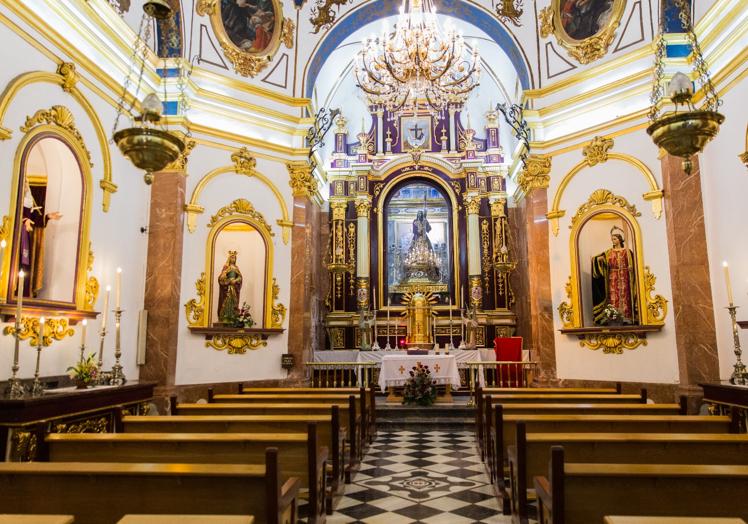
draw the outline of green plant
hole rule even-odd
[[[238,312],[234,323],[234,327],[250,328],[254,325],[254,321],[251,315],[250,306],[245,302],[244,302]]]
[[[433,404],[436,398],[436,387],[428,367],[419,362],[414,366],[410,372],[410,377],[406,382],[403,393],[403,404],[427,406]]]
[[[89,384],[95,381],[97,377],[98,369],[95,354],[91,354],[73,366],[68,367],[67,370],[69,377],[75,381],[76,383]]]

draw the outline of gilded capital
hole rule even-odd
[[[346,216],[346,212],[348,204],[348,202],[344,200],[330,200],[330,206],[332,213],[332,220],[345,220]]]
[[[312,169],[308,162],[304,161],[297,161],[295,162],[288,162],[286,166],[290,177],[289,182],[294,197],[313,197],[318,191],[318,183],[313,174]]]
[[[469,214],[479,214],[480,210],[480,206],[481,200],[480,196],[475,195],[473,196],[466,196],[464,200],[468,215]]]
[[[368,219],[371,208],[371,201],[368,199],[358,199],[355,204],[356,209],[357,217],[364,217]]]
[[[234,169],[236,173],[251,176],[254,174],[256,166],[256,159],[251,154],[247,148],[243,147],[231,155],[231,159],[234,165]]]
[[[187,164],[189,155],[196,145],[195,140],[187,139],[185,134],[181,132],[176,132],[180,139],[184,141],[185,145],[185,149],[174,162],[170,163],[165,169],[166,170],[185,171]]]
[[[527,157],[525,167],[520,173],[517,179],[517,182],[520,188],[526,195],[537,189],[545,189],[549,187],[550,180],[551,158],[538,155],[531,155]]]
[[[597,164],[606,162],[608,158],[608,150],[612,148],[614,144],[613,139],[595,136],[592,141],[583,147],[583,154],[589,166],[593,166]]]
[[[490,202],[490,209],[492,217],[505,217],[505,212],[506,198],[500,198]]]

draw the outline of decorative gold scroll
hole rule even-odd
[[[42,345],[46,347],[51,345],[55,341],[60,341],[67,337],[72,337],[75,331],[69,327],[67,318],[49,318],[45,320],[43,332],[41,338]],[[19,338],[22,340],[29,340],[30,344],[35,347],[39,345],[40,339],[40,330],[39,317],[22,317],[20,323]],[[2,332],[6,335],[15,335],[16,331],[14,326],[6,326]]]
[[[251,333],[253,334],[236,334],[216,335],[204,343],[207,347],[211,347],[217,350],[222,351],[226,350],[230,354],[245,354],[248,349],[253,350],[267,346],[267,341],[259,334]]]

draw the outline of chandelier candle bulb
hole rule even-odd
[[[728,301],[729,305],[732,306],[734,302],[733,297],[731,282],[729,268],[727,261],[723,261],[723,266],[724,272],[727,291]]]

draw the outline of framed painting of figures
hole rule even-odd
[[[606,53],[614,38],[626,5],[626,0],[551,0],[551,5],[540,12],[541,36],[546,37],[553,33],[560,45],[566,49],[570,55],[582,64],[586,64],[603,57]]]
[[[279,0],[199,0],[196,9],[198,15],[210,17],[212,28],[226,57],[233,64],[235,71],[243,76],[253,77],[267,66],[282,43],[289,48],[293,48],[293,35],[294,25],[292,21],[283,17],[282,5]]]

